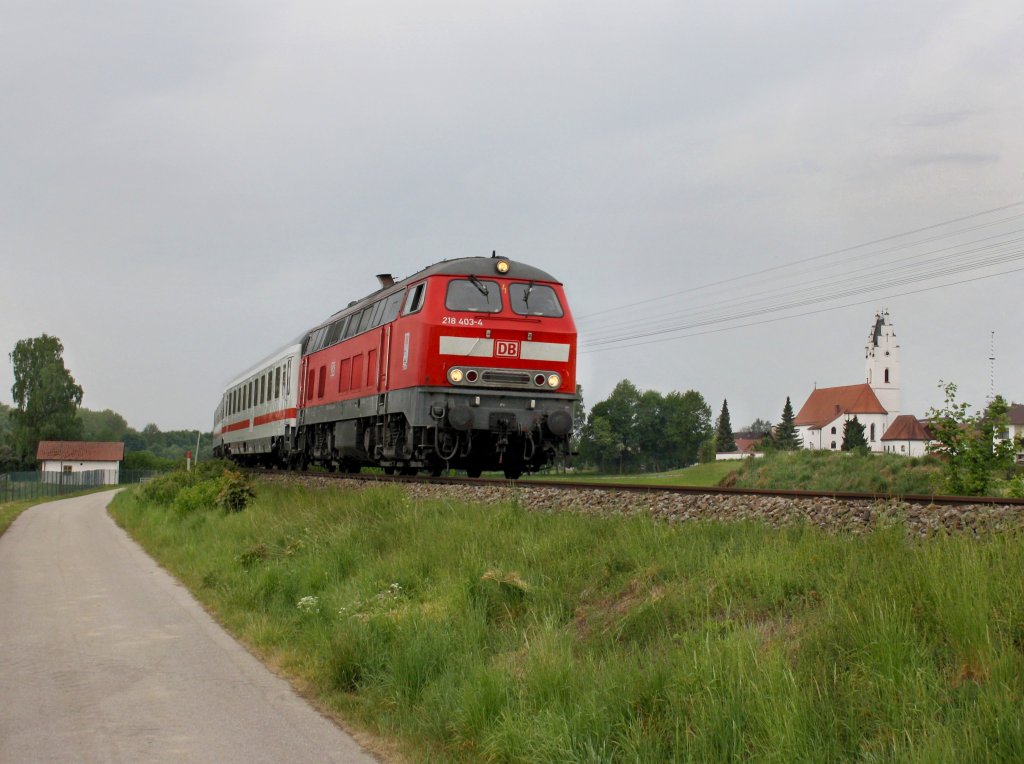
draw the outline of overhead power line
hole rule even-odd
[[[966,240],[967,235],[1024,218],[1024,212],[859,254],[853,261],[827,262],[828,258],[1023,206],[1021,201],[778,266],[588,314],[579,318],[581,352],[644,344],[755,325],[846,307],[842,305],[747,323],[736,322],[875,292],[961,275],[961,279],[889,296],[913,294],[1021,271],[1004,267],[1024,257],[1024,227]],[[774,273],[758,280],[756,294],[735,294],[735,288],[721,295],[721,286]],[[663,299],[706,291],[683,308],[673,305],[658,310],[654,304]],[[943,240],[955,241],[945,246],[920,251],[921,246]],[[966,278],[967,275],[1000,267],[998,272]],[[869,259],[889,256],[884,261],[868,265]],[[688,332],[722,323],[719,329]],[[908,252],[894,259],[891,255],[902,250]],[[768,288],[765,282],[782,281]],[[818,265],[809,269],[806,264],[817,261]]]

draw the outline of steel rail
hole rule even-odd
[[[1024,499],[987,496],[964,496],[874,493],[835,491],[789,490],[699,486],[681,486],[535,479],[531,478],[516,481],[494,478],[443,477],[386,475],[374,473],[345,473],[251,469],[252,474],[281,475],[383,483],[418,483],[442,485],[481,486],[517,486],[525,488],[552,488],[568,490],[593,490],[610,492],[657,493],[788,498],[793,499],[826,499],[874,502],[896,502],[932,505],[977,505],[1024,506]]]

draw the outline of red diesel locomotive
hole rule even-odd
[[[443,261],[399,282],[380,275],[381,289],[330,317],[287,348],[230,385],[216,413],[214,452],[242,462],[323,466],[352,472],[371,464],[402,474],[458,468],[475,477],[485,470],[501,470],[509,479],[540,469],[568,453],[575,393],[576,332],[560,281],[535,267],[492,256]],[[260,398],[261,379],[274,379],[282,368],[285,380],[277,398]],[[241,387],[243,403],[256,399],[259,409],[232,407]]]

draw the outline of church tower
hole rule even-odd
[[[900,347],[897,343],[893,326],[890,320],[888,310],[884,310],[877,314],[865,349],[866,365],[866,382],[873,390],[879,401],[888,413],[888,420],[890,424],[901,411],[901,380]]]

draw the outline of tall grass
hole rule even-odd
[[[297,676],[352,723],[398,742],[413,760],[463,762],[724,761],[1024,761],[1024,544],[1019,536],[944,537],[912,542],[898,525],[861,537],[827,536],[807,526],[773,531],[756,523],[663,525],[644,518],[596,518],[565,514],[532,514],[512,506],[483,508],[450,501],[413,503],[399,489],[317,490],[262,484],[255,502],[239,514],[141,503],[137,494],[119,495],[112,508],[116,518],[221,617],[223,622],[272,662]]]

